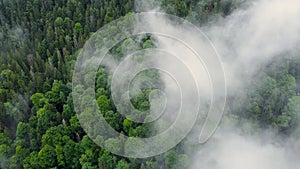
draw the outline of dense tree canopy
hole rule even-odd
[[[34,169],[47,168],[124,169],[156,169],[160,168],[173,169],[187,168],[189,161],[189,156],[181,148],[180,144],[163,155],[145,159],[133,159],[121,157],[110,153],[95,144],[84,132],[75,114],[71,92],[73,70],[78,54],[86,41],[91,35],[105,24],[131,12],[135,12],[133,0],[0,0],[0,159],[0,168],[23,168]],[[257,81],[250,83],[245,96],[237,96],[229,100],[229,104],[239,104],[240,108],[231,108],[232,112],[243,118],[251,119],[257,123],[259,127],[267,127],[272,126],[282,133],[287,134],[297,127],[300,118],[296,116],[300,104],[300,56],[299,52],[297,56],[286,56],[281,60],[270,63],[268,67],[262,69]],[[140,137],[145,137],[151,134],[147,125],[136,123],[118,113],[110,94],[109,72],[102,66],[96,73],[96,100],[106,121],[116,130],[129,136]],[[238,5],[232,1],[210,0],[161,0],[160,2],[165,11],[201,24],[206,23],[219,15],[226,16]],[[141,48],[154,48],[151,37],[147,35],[142,38],[128,38],[110,51],[118,57],[123,57],[125,46]],[[148,110],[150,106],[148,97],[152,89],[144,89],[130,102],[140,111]],[[125,142],[125,146],[121,147],[118,139],[103,140],[103,145],[114,148],[118,151],[130,151],[130,146],[136,146]],[[151,76],[157,78],[155,73],[147,72]]]

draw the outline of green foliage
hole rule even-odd
[[[114,169],[114,167],[115,167],[117,163],[117,159],[116,156],[111,155],[110,153],[105,150],[104,149],[104,153],[98,158],[98,168],[105,169]]]
[[[29,156],[25,158],[27,159],[24,160],[24,165],[22,166],[26,169],[32,169],[30,168],[35,169],[41,168],[40,167],[38,156],[38,153],[34,151],[32,152],[31,152]]]
[[[54,147],[47,145],[46,145],[39,151],[38,155],[38,159],[39,165],[41,168],[50,168],[55,166],[57,162],[56,152]]]
[[[120,153],[121,149],[121,144],[120,139],[116,138],[111,138],[107,140],[106,140],[104,144],[105,146],[108,150],[112,150],[113,152]]]
[[[166,168],[169,169],[176,169],[187,168],[188,166],[188,156],[184,154],[179,154],[175,151],[173,150],[171,150],[167,152],[165,156],[165,160]]]
[[[33,94],[30,98],[30,99],[33,104],[33,108],[36,112],[39,108],[41,108],[49,101],[45,98],[44,94],[40,93],[37,93]]]
[[[240,105],[241,107],[237,110],[233,111],[244,118],[251,119],[261,127],[272,127],[278,130],[278,132],[287,134],[293,130],[297,126],[297,122],[299,110],[296,105],[299,104],[297,99],[299,94],[297,94],[297,80],[294,71],[290,71],[294,65],[288,64],[290,63],[285,60],[289,60],[296,63],[299,58],[295,57],[290,58],[288,57],[277,61],[273,61],[268,67],[261,70],[262,74],[259,74],[258,79],[252,83],[248,90],[246,97]]]
[[[130,169],[130,165],[129,165],[127,161],[126,163],[126,161],[122,159],[123,160],[120,160],[116,166],[116,168],[114,169]]]
[[[132,15],[134,0],[112,0],[50,0],[14,1],[0,0],[0,115],[0,168],[19,168],[32,169],[51,168],[122,169],[153,169],[164,168],[177,169],[188,168],[189,157],[174,149],[162,155],[146,159],[133,159],[123,158],[110,153],[95,144],[84,132],[75,113],[72,97],[82,97],[78,95],[73,96],[71,92],[73,69],[78,55],[86,40],[95,32],[105,24],[124,15]],[[270,64],[270,66],[259,73],[259,80],[252,83],[247,91],[247,96],[236,96],[237,100],[228,100],[242,107],[232,110],[237,118],[249,118],[256,122],[260,127],[272,127],[278,129],[278,132],[286,134],[293,131],[299,124],[300,63],[299,55],[294,58],[287,58]],[[111,100],[110,83],[111,77],[105,67],[100,67],[96,73],[95,86],[96,100],[100,110],[106,121],[117,131],[132,137],[146,137],[151,135],[148,125],[136,123],[120,115]],[[181,0],[160,0],[162,7],[168,13],[187,18],[191,21],[203,24],[213,20],[220,15],[226,16],[238,5],[231,1],[209,0],[198,1],[194,0],[185,1]],[[155,38],[147,34],[126,39],[109,51],[119,60],[132,51],[149,48],[155,48]],[[106,140],[99,135],[97,139],[103,145],[118,152],[123,151],[130,153],[133,148],[144,147],[143,142],[133,142],[132,139],[117,138]],[[150,108],[149,95],[155,88],[145,83],[143,89],[138,94],[131,98],[131,102],[136,109],[146,112]],[[154,71],[147,71],[143,76],[148,77],[154,85],[160,86],[158,73]],[[88,105],[91,98],[79,98],[84,105]],[[92,74],[87,74],[84,79],[87,84],[91,82]],[[81,85],[74,88],[80,92],[94,92],[90,90],[85,91]],[[118,31],[118,27],[112,26],[108,31],[113,34]],[[86,118],[93,119],[92,110],[87,110]],[[146,118],[147,113],[142,113],[137,116],[142,119]],[[101,123],[95,131],[101,129]],[[140,58],[135,58],[138,63]]]
[[[37,130],[42,134],[46,132],[48,128],[49,128],[55,125],[56,123],[56,109],[53,105],[49,104],[46,104],[43,108],[39,109],[37,113]]]
[[[300,110],[300,96],[295,96],[291,98],[290,98],[282,113],[278,118],[276,122],[276,126],[282,131],[284,131],[294,129],[299,126],[300,118],[299,114]]]

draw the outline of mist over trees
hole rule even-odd
[[[72,81],[73,69],[78,55],[87,39],[102,26],[118,18],[135,12],[134,0],[0,0],[0,143],[0,168],[8,168],[15,169],[22,168],[33,169],[47,168],[122,169],[177,169],[188,168],[191,160],[190,153],[185,151],[184,146],[192,149],[195,145],[185,140],[174,148],[163,154],[145,159],[134,159],[117,156],[101,148],[90,139],[83,130],[78,120],[74,109],[72,95]],[[229,113],[233,119],[245,119],[253,121],[257,128],[274,128],[279,134],[290,135],[299,126],[300,84],[300,53],[298,51],[293,53],[282,53],[282,57],[270,61],[267,66],[260,68],[255,77],[249,81],[246,88],[229,96],[228,101]],[[201,25],[216,21],[220,17],[226,17],[240,5],[241,1],[221,0],[159,0],[158,3],[165,12],[174,15],[185,18],[194,23]],[[106,120],[116,131],[135,137],[144,137],[152,135],[148,125],[136,123],[122,116],[117,110],[111,98],[110,83],[111,78],[105,67],[100,67],[96,74],[96,99]],[[155,48],[151,34],[126,39],[109,51],[116,57],[123,58],[122,45],[140,49]],[[150,109],[149,94],[152,89],[144,89],[131,101],[138,110],[144,111]],[[120,144],[115,140],[109,140],[102,144],[121,150]],[[144,74],[159,82],[156,72],[149,71]]]

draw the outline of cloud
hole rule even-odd
[[[243,4],[230,15],[224,18],[220,17],[216,23],[211,23],[200,28],[209,36],[219,53],[224,67],[228,89],[231,92],[241,89],[247,85],[248,81],[255,77],[258,70],[269,62],[286,53],[297,50],[300,45],[300,22],[296,22],[300,17],[300,2],[297,0],[285,0],[287,1],[275,0],[270,1],[264,0],[255,0]],[[217,134],[206,144],[204,144],[196,154],[191,165],[191,169],[283,169],[293,169],[299,167],[300,163],[297,158],[300,154],[300,139],[296,137],[296,133],[286,138],[281,136],[276,136],[272,131],[266,130],[254,135],[235,129],[242,127],[223,124],[223,127],[227,130],[219,130]],[[199,63],[191,59],[193,54],[188,50],[170,38],[155,36],[156,44],[159,48],[164,48],[172,54],[177,56],[194,72],[201,74],[194,80],[203,85],[199,86],[201,95],[208,99],[211,95],[210,90],[211,84],[205,85],[209,80]],[[172,34],[184,35],[183,40],[189,39],[190,46],[203,46],[203,41],[196,36],[197,32],[187,28],[180,29],[167,18],[155,18],[147,18],[147,24],[141,24],[148,28],[152,26],[155,31],[158,27],[163,30],[167,30]],[[160,62],[160,64],[168,65],[171,61]]]
[[[255,0],[243,4],[230,15],[224,18],[220,17],[216,23],[211,23],[200,28],[211,40],[219,53],[225,71],[227,87],[232,96],[237,89],[242,89],[248,84],[249,80],[253,79],[259,69],[277,57],[288,52],[293,51],[300,45],[300,22],[296,22],[300,17],[300,2],[296,0],[289,0],[285,1],[275,0],[270,1],[264,0]],[[261,168],[265,169],[278,167],[285,168],[290,167],[291,163],[296,162],[291,160],[287,156],[289,150],[285,150],[287,145],[276,146],[271,143],[258,143],[266,139],[271,139],[259,135],[254,138],[249,136],[236,134],[234,129],[226,135],[221,135],[217,144],[209,148],[216,154],[205,154],[212,158],[216,157],[216,164],[220,165],[221,169],[234,168],[242,168],[246,166],[252,168]],[[217,63],[209,65],[204,65],[195,58],[192,52],[178,41],[165,36],[153,35],[155,40],[155,45],[160,48],[179,58],[185,66],[189,68],[193,74],[198,85],[199,92],[204,102],[212,98],[212,92],[217,93],[217,96],[222,96],[222,90],[218,90],[218,87],[214,86],[209,82],[211,77],[209,75],[214,73],[218,68]],[[177,25],[168,17],[149,17],[140,22],[136,22],[135,29],[140,30],[153,30],[179,36],[182,41],[187,42],[193,49],[196,45],[200,50],[195,50],[203,56],[210,58],[214,57],[208,51],[207,45],[203,39],[198,36],[199,32],[193,30],[187,27],[181,27]],[[168,66],[174,61],[166,59],[167,60],[159,60],[156,64]],[[186,86],[194,82],[186,80],[181,86]],[[179,75],[182,67],[175,65],[179,70],[173,74]],[[230,147],[236,146],[236,149],[224,147],[227,141]],[[203,103],[200,111],[207,111]],[[208,168],[209,163],[205,163],[201,168]],[[160,9],[151,7],[152,11],[156,12]],[[226,151],[233,152],[228,156],[226,156]],[[165,85],[170,83],[164,78]],[[215,67],[207,72],[207,66],[210,68]],[[192,93],[193,88],[190,89],[187,93]],[[183,72],[181,79],[186,75]],[[191,94],[190,100],[194,99]],[[172,102],[172,98],[167,99]],[[247,163],[253,163],[253,166]]]
[[[288,0],[284,1],[276,0],[269,1],[263,0],[247,2],[247,6],[242,9],[238,9],[229,16],[225,18],[220,19],[217,24],[204,27],[203,28],[208,34],[219,51],[222,57],[226,70],[228,86],[231,87],[243,80],[241,77],[250,76],[256,73],[257,69],[272,59],[283,53],[297,49],[300,44],[300,22],[296,22],[300,17],[300,2],[296,0]]]
[[[262,0],[250,2],[244,9],[238,9],[226,18],[221,18],[215,23],[200,28],[205,32],[205,35],[191,24],[180,19],[158,13],[159,8],[153,8],[150,4],[150,9],[157,13],[131,15],[134,22],[131,26],[135,26],[129,32],[118,30],[124,36],[131,35],[135,33],[151,33],[156,49],[149,49],[131,52],[141,48],[129,48],[125,54],[130,53],[129,57],[119,60],[110,56],[103,61],[103,65],[109,69],[112,76],[112,95],[118,111],[123,115],[134,114],[130,119],[137,122],[144,121],[136,113],[130,102],[130,90],[132,86],[135,94],[142,90],[143,79],[138,78],[138,73],[151,67],[159,70],[165,70],[166,74],[160,74],[163,85],[158,88],[164,90],[167,101],[165,108],[166,112],[160,118],[161,123],[154,123],[154,130],[165,131],[166,127],[172,128],[174,132],[169,135],[178,137],[178,133],[184,136],[196,120],[195,112],[200,107],[201,119],[206,116],[202,113],[214,110],[208,114],[208,125],[205,135],[209,136],[209,132],[213,131],[221,116],[223,107],[222,99],[227,95],[224,86],[223,71],[220,62],[223,64],[227,81],[227,86],[231,92],[240,87],[244,87],[248,80],[251,80],[259,68],[279,55],[296,48],[300,41],[300,25],[296,21],[300,16],[300,8],[296,0],[288,0],[284,2],[278,0],[270,1]],[[211,164],[221,168],[239,167],[245,162],[249,168],[251,163],[258,162],[253,168],[264,168],[273,167],[272,162],[281,167],[289,165],[286,158],[285,144],[279,144],[279,146],[263,141],[270,138],[260,135],[253,137],[243,134],[237,134],[234,129],[215,138],[216,142],[205,144],[203,150],[208,159],[196,156],[195,160],[200,159],[207,165],[200,166],[195,162],[195,166],[207,168]],[[155,103],[155,98],[150,98],[151,107],[161,107],[159,97]],[[149,7],[149,3],[143,1],[135,5],[141,10]],[[131,42],[127,39],[121,51],[125,50]],[[117,102],[122,99],[126,100],[118,106]],[[176,110],[181,111],[180,116],[175,114]],[[182,138],[178,138],[169,140],[175,142]],[[136,79],[137,85],[130,86]],[[210,38],[213,44],[207,40],[206,35]],[[228,151],[232,153],[228,156],[224,155]],[[224,146],[227,141],[230,148]],[[176,117],[177,126],[173,125]],[[110,27],[112,32],[117,29]],[[216,57],[218,52],[221,57]],[[211,103],[219,103],[217,106]],[[200,58],[195,53],[200,54]]]
[[[227,87],[232,91],[236,91],[237,87],[244,87],[248,81],[252,79],[260,68],[270,61],[288,52],[298,50],[300,43],[300,22],[296,22],[300,17],[300,2],[296,0],[289,0],[285,1],[275,0],[272,1],[261,0],[257,1],[251,1],[245,8],[236,10],[229,16],[225,18],[221,18],[215,25],[210,25],[203,28],[208,34],[219,51],[226,71]],[[298,159],[300,154],[300,143],[299,134],[295,133],[289,136],[275,136],[271,131],[259,131],[262,133],[254,135],[237,130],[236,128],[241,128],[241,126],[229,126],[226,124],[220,127],[226,127],[227,131],[221,130],[206,144],[196,154],[192,164],[191,169],[279,169],[288,169],[299,168],[300,164]]]
[[[299,141],[293,140],[285,140],[285,143],[280,143],[280,141],[274,141],[274,136],[268,138],[268,136],[256,135],[252,135],[252,136],[240,134],[232,128],[231,132],[219,133],[207,144],[197,153],[193,161],[194,161],[190,169],[258,169],[293,169],[299,167],[300,163],[296,158],[299,157],[300,147]],[[270,135],[269,133],[265,133],[263,134]]]

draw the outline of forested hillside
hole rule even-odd
[[[104,25],[127,14],[135,13],[134,0],[0,0],[0,124],[0,168],[9,168],[13,169],[22,168],[33,169],[47,168],[124,169],[179,169],[188,168],[190,156],[181,148],[182,144],[161,155],[145,159],[137,159],[121,157],[110,153],[97,145],[88,137],[81,127],[74,110],[72,95],[72,76],[77,57],[86,41],[95,32]],[[261,68],[255,80],[249,82],[245,94],[230,95],[228,101],[229,113],[237,119],[249,119],[255,122],[258,128],[274,128],[281,134],[287,135],[298,126],[299,120],[297,116],[300,99],[300,52],[284,54],[278,59],[269,63],[267,67]],[[200,25],[212,22],[218,17],[226,17],[235,9],[238,3],[234,1],[210,0],[160,0],[160,4],[165,12],[185,18]],[[104,117],[113,128],[129,136],[144,137],[151,134],[147,126],[135,123],[121,116],[117,111],[110,94],[109,77],[104,68],[99,68],[96,79],[96,91],[97,103],[101,106]],[[149,110],[148,90],[144,90],[132,102],[140,110]],[[133,39],[127,39],[127,43],[131,43],[144,49],[153,47],[151,35]],[[122,54],[116,47],[110,51],[122,58]],[[107,146],[115,146],[113,142],[106,142]],[[148,72],[151,76],[155,77],[155,72]]]

